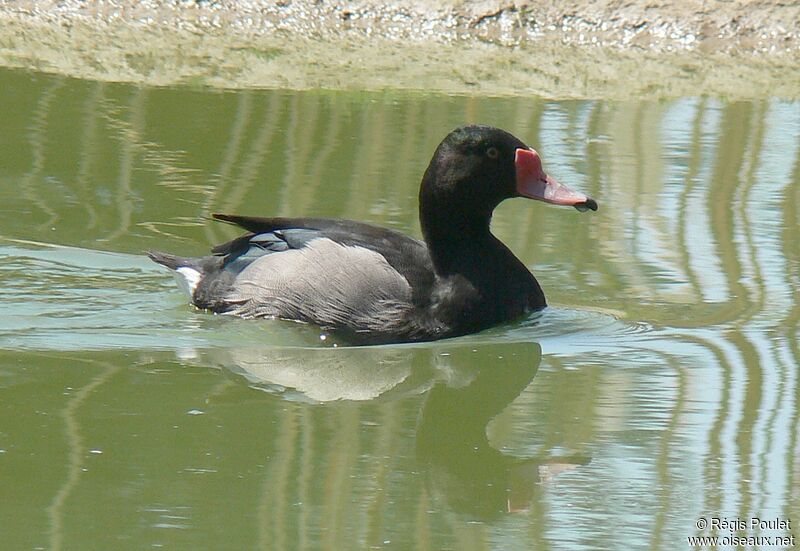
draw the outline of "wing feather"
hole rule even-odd
[[[379,254],[374,251],[361,247],[343,245],[326,238],[315,238],[301,248],[263,256],[250,263],[235,279],[224,301],[228,305],[227,312],[244,317],[274,317],[309,322],[327,329],[347,330],[355,332],[367,332],[396,330],[404,323],[411,308],[412,291],[408,281]]]

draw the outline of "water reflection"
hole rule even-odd
[[[434,344],[391,346],[317,348],[299,347],[268,347],[214,348],[203,350],[182,349],[177,357],[189,365],[202,365],[221,368],[244,378],[250,386],[293,400],[311,403],[322,403],[340,400],[359,401],[382,401],[423,394],[440,385],[461,389],[473,386],[483,368],[490,369],[511,363],[528,373],[527,382],[531,381],[541,360],[541,348],[538,343],[497,339],[497,342],[455,339]],[[525,388],[526,384],[516,389],[515,396]],[[494,415],[489,415],[484,424]]]
[[[428,389],[437,376],[444,376],[434,366],[438,356],[432,349],[407,347],[331,348],[248,347],[243,348],[214,349],[206,351],[182,351],[181,356],[184,361],[216,366],[243,376],[252,387],[279,394],[285,398],[314,402],[327,402],[339,400],[367,401],[394,394],[421,393]]]
[[[347,475],[364,467],[369,489],[362,504],[347,506],[348,516],[367,526],[384,523],[388,511],[431,504],[438,512],[420,510],[422,524],[439,523],[453,511],[468,521],[492,522],[508,512],[542,514],[541,487],[558,475],[586,464],[590,458],[582,455],[550,454],[545,443],[532,443],[543,448],[534,458],[501,451],[489,444],[487,426],[525,390],[529,389],[541,362],[541,347],[536,343],[441,343],[427,347],[388,347],[321,349],[248,350],[246,354],[199,354],[196,359],[222,361],[246,377],[248,383],[295,402],[361,400],[358,414],[350,407],[338,411],[334,439],[321,449],[297,445],[316,434],[313,441],[319,442],[319,432],[328,433],[315,411],[306,409],[302,415],[284,423],[280,458],[270,467],[264,481],[262,513],[266,522],[274,523],[278,514],[279,524],[264,527],[264,532],[279,535],[278,542],[292,541],[291,526],[300,518],[310,532],[336,521],[337,497],[326,492],[318,497],[314,482],[324,476],[327,490],[344,483]],[[410,503],[393,503],[390,497],[398,491],[389,478],[405,447],[401,437],[415,440],[416,463],[402,468],[422,472],[424,487],[417,476],[407,481]],[[396,517],[394,526],[368,536],[374,545],[388,536],[392,542],[404,531],[420,545],[436,545],[438,536],[420,531],[411,518]],[[369,423],[364,432],[379,435],[379,448],[364,455],[365,444],[355,427],[366,411],[379,405],[384,413],[379,424]],[[295,499],[312,508],[322,500],[319,520],[312,520],[309,512],[287,510],[285,502]],[[413,410],[421,409],[402,420],[403,403],[415,396]],[[331,530],[330,548],[335,548],[348,529]],[[272,486],[275,480],[287,480],[277,496]],[[360,457],[347,451],[352,445],[363,452]],[[282,548],[269,540],[262,548]],[[413,431],[407,421],[418,418]],[[306,466],[296,471],[298,463]]]
[[[422,410],[416,438],[418,457],[426,467],[434,487],[441,492],[452,509],[473,518],[488,521],[505,512],[542,511],[542,504],[533,505],[541,482],[588,462],[588,457],[534,458],[520,458],[499,451],[490,445],[486,433],[487,425],[531,384],[541,362],[541,347],[535,343],[518,343],[510,345],[493,345],[470,350],[459,349],[450,358],[454,365],[480,365],[468,385],[456,386],[440,381],[429,392]]]
[[[354,506],[346,511],[380,543],[389,517],[413,527],[437,496],[467,513],[473,500],[451,457],[430,447],[418,458],[430,479],[430,495],[414,486],[416,463],[376,465],[405,445],[398,431],[413,430],[426,395],[459,395],[433,349],[371,349],[362,359],[326,350],[265,362],[258,358],[255,344],[313,346],[320,337],[285,325],[241,324],[187,309],[171,280],[140,255],[147,248],[167,248],[197,255],[234,234],[202,218],[212,211],[286,215],[337,216],[373,221],[417,235],[416,196],[420,174],[436,144],[449,129],[466,122],[485,122],[509,129],[539,149],[550,173],[597,198],[605,207],[590,220],[558,210],[508,202],[497,211],[492,229],[536,273],[554,307],[538,318],[477,337],[502,346],[537,341],[544,351],[536,381],[491,422],[501,442],[520,453],[508,454],[547,461],[547,455],[525,447],[535,433],[555,451],[591,449],[592,462],[570,473],[560,495],[544,485],[530,499],[529,539],[545,549],[557,541],[574,541],[573,548],[628,547],[618,528],[625,525],[651,548],[671,549],[682,544],[697,516],[800,515],[800,382],[796,371],[800,361],[800,105],[771,98],[738,104],[704,97],[660,102],[549,101],[537,98],[461,98],[404,94],[154,89],[73,80],[19,71],[0,70],[0,104],[14,106],[3,113],[0,154],[0,203],[9,215],[2,218],[0,344],[10,354],[3,381],[22,379],[17,364],[39,365],[30,350],[68,350],[78,359],[88,349],[140,351],[145,358],[162,348],[187,354],[172,383],[178,389],[195,365],[237,365],[250,384],[281,391],[278,401],[287,412],[258,418],[270,429],[270,448],[248,427],[248,444],[257,440],[269,465],[262,481],[263,542],[272,542],[268,518],[277,511],[322,533],[324,526],[290,516],[293,497],[315,498],[328,527],[340,522],[344,503],[370,503],[370,514]],[[242,385],[228,382],[246,406],[232,407],[230,425],[252,413]],[[333,410],[347,445],[330,444],[325,415]],[[321,384],[325,371],[304,360],[318,353],[342,378]],[[299,476],[299,485],[268,493],[269,483]],[[496,457],[475,428],[469,439],[488,457]],[[507,488],[516,487],[505,467],[488,467]],[[457,521],[440,519],[433,532],[454,535]],[[585,533],[566,530],[575,515],[594,529]],[[438,549],[444,540],[418,534],[420,541]],[[337,532],[328,547],[343,544],[352,533]],[[121,384],[106,399],[112,402],[127,395]],[[380,439],[370,432],[363,420],[381,425]],[[521,488],[537,477],[523,468]],[[370,360],[378,378],[365,385]],[[386,495],[405,503],[405,509],[392,508]],[[324,499],[311,487],[328,483]],[[299,399],[326,403],[306,409]],[[483,548],[497,535],[483,531]],[[216,369],[207,377],[227,381]],[[303,367],[287,376],[286,365]],[[246,389],[263,400],[275,398]],[[30,403],[44,399],[31,391]]]
[[[320,404],[338,401],[359,401],[384,404],[414,396],[422,396],[423,401],[416,430],[416,455],[434,493],[442,495],[452,510],[473,519],[488,521],[508,512],[528,512],[542,507],[533,505],[541,483],[551,480],[555,476],[589,462],[588,456],[574,455],[519,457],[500,451],[490,445],[487,435],[487,425],[531,385],[541,362],[541,346],[534,342],[468,343],[446,342],[423,346],[332,348],[257,348],[197,350],[188,358],[186,350],[181,353],[183,362],[221,367],[244,378],[249,385],[295,402]]]

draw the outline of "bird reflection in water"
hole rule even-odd
[[[215,364],[244,377],[251,386],[277,394],[291,401],[322,403],[346,401],[370,403],[400,400],[422,395],[422,406],[416,430],[416,456],[432,492],[441,495],[453,510],[480,520],[489,520],[506,513],[528,512],[534,508],[538,489],[558,475],[588,463],[588,456],[549,457],[545,453],[535,457],[518,457],[503,453],[491,446],[486,433],[488,424],[505,409],[532,383],[541,362],[541,346],[534,342],[463,343],[456,340],[430,347],[275,348],[217,350],[201,356]]]
[[[459,388],[439,382],[430,391],[422,411],[417,433],[417,457],[425,464],[434,488],[443,494],[454,510],[482,520],[488,520],[506,512],[516,513],[530,510],[540,484],[550,481],[554,476],[587,463],[590,459],[585,456],[520,458],[502,453],[490,445],[486,433],[487,425],[527,388],[536,374],[541,360],[541,347],[535,343],[516,343],[481,347],[471,351],[470,364],[480,366],[469,385]]]

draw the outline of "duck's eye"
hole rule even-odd
[[[486,156],[491,159],[495,160],[499,158],[499,151],[496,147],[492,146],[493,147],[489,147],[486,151]]]

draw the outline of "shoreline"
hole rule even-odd
[[[471,95],[535,95],[553,98],[599,99],[664,98],[705,95],[735,100],[768,97],[800,99],[800,7],[750,0],[715,1],[729,12],[690,0],[678,10],[644,1],[618,9],[612,1],[593,3],[589,0],[538,3],[535,12],[527,3],[505,4],[492,0],[467,4],[456,0],[440,0],[436,9],[426,11],[418,0],[405,0],[384,4],[362,0],[343,5],[324,2],[234,2],[100,1],[91,3],[46,1],[0,2],[0,66],[29,69],[85,79],[163,86],[187,85],[220,88],[256,88],[359,90],[400,90]]]

